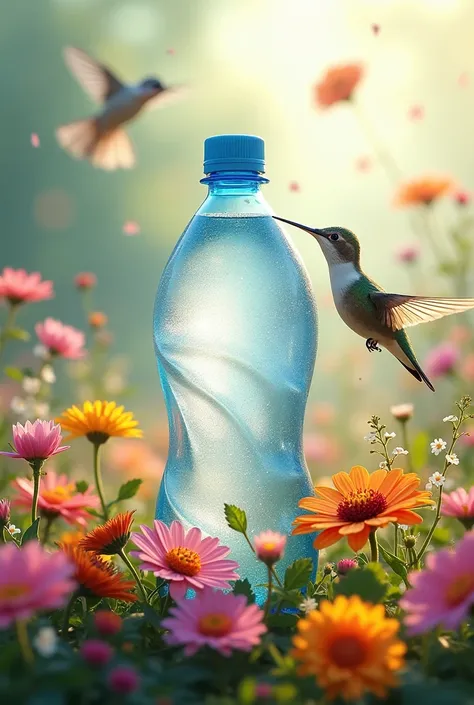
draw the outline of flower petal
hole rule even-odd
[[[351,468],[350,473],[350,477],[357,490],[364,490],[368,488],[370,479],[370,476],[368,472],[365,467],[358,465]]]
[[[371,529],[369,526],[365,526],[364,530],[358,533],[348,535],[348,543],[352,550],[359,551],[366,543],[368,541]]]
[[[321,532],[316,538],[313,545],[316,549],[320,549],[325,548],[335,543],[342,538],[339,532],[339,528],[330,528]]]

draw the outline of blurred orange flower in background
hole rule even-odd
[[[425,205],[429,205],[436,200],[445,195],[454,187],[454,182],[449,177],[433,177],[435,176],[416,179],[401,185],[395,198],[395,205],[402,207],[408,206]]]
[[[114,473],[118,471],[130,479],[139,478],[144,480],[137,494],[145,499],[157,493],[163,473],[165,464],[165,459],[154,452],[152,448],[144,441],[132,439],[121,439],[107,449],[107,465]]]
[[[320,82],[316,84],[314,88],[316,101],[319,107],[325,108],[329,107],[338,102],[350,100],[355,89],[363,75],[363,67],[359,64],[346,64],[332,67],[328,69]]]

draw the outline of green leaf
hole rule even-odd
[[[18,340],[27,341],[30,339],[30,334],[26,331],[20,328],[10,328],[5,331],[5,335],[9,338]]]
[[[91,508],[87,508],[86,510],[88,514],[97,518],[103,519],[102,514],[96,510]]]
[[[162,629],[161,625],[161,621],[159,616],[157,612],[148,605],[145,602],[142,606],[145,620],[152,625],[155,629],[160,630]]]
[[[9,367],[4,368],[4,374],[11,379],[15,380],[16,381],[22,381],[24,376],[23,371],[18,368],[11,366],[7,366]]]
[[[247,519],[245,511],[234,505],[224,504],[225,517],[228,525],[230,528],[240,533],[245,534],[247,530]]]
[[[401,577],[405,584],[407,583],[407,569],[405,565],[399,558],[379,544],[379,549],[381,553],[383,558],[390,567],[397,575]]]
[[[118,493],[117,501],[121,501],[133,498],[136,494],[139,488],[143,481],[142,479],[132,479],[121,486]]]
[[[313,571],[313,561],[309,558],[301,558],[293,562],[286,570],[284,580],[284,586],[286,590],[290,590],[305,587],[310,579]]]
[[[83,480],[76,482],[76,491],[80,493],[85,493],[89,487],[89,483]]]
[[[299,589],[290,590],[286,590],[281,588],[275,585],[273,589],[273,594],[276,596],[282,607],[292,606],[297,608],[301,603],[303,599],[303,595]]]
[[[338,582],[340,583],[334,584],[334,595],[346,595],[344,596],[358,595],[364,600],[369,602],[376,603],[381,602],[386,594],[388,585],[385,574],[382,567],[378,564],[370,563],[365,567],[358,570],[351,571]],[[385,578],[385,583],[382,579]]]
[[[252,590],[251,584],[246,577],[245,579],[241,580],[237,580],[234,585],[233,592],[236,595],[245,595],[249,604],[254,603],[255,601],[255,596]]]
[[[416,435],[411,445],[411,454],[413,467],[417,471],[422,469],[426,465],[428,458],[428,453],[430,438],[427,433],[422,431]]]
[[[26,530],[23,535],[21,543],[23,545],[29,541],[34,540],[39,540],[39,533],[40,517],[38,517]]]

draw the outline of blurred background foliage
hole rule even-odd
[[[56,298],[22,309],[20,324],[31,331],[35,322],[49,315],[85,331],[84,307],[72,281],[79,271],[95,272],[99,281],[87,306],[107,314],[113,340],[93,353],[101,358],[100,393],[128,404],[146,430],[147,445],[137,441],[111,443],[112,465],[132,476],[148,476],[143,499],[153,499],[167,449],[165,412],[153,353],[151,317],[156,288],[164,266],[178,238],[206,194],[200,183],[203,140],[213,134],[234,132],[260,134],[266,141],[268,185],[264,192],[277,214],[317,226],[336,224],[351,228],[360,236],[364,268],[388,291],[455,296],[459,289],[459,268],[446,266],[454,258],[467,264],[471,243],[469,203],[474,185],[472,143],[474,68],[472,46],[473,0],[167,0],[17,0],[2,5],[0,16],[2,120],[0,136],[2,212],[1,265],[37,271],[54,282]],[[442,417],[452,411],[452,400],[469,391],[474,377],[470,320],[468,314],[415,329],[412,338],[421,362],[437,344],[448,341],[458,352],[455,366],[435,380],[436,396],[414,380],[388,353],[368,355],[363,342],[342,324],[332,304],[326,264],[316,244],[302,232],[289,232],[304,260],[313,283],[320,314],[319,351],[307,415],[306,452],[311,471],[319,478],[358,462],[374,466],[361,439],[367,431],[367,420],[374,412],[389,420],[389,406],[401,402],[415,403],[414,427],[436,427]],[[161,111],[144,114],[129,128],[139,159],[134,171],[106,173],[69,158],[57,145],[53,132],[59,124],[90,114],[94,108],[63,64],[62,47],[78,45],[131,82],[155,74],[168,84],[187,84],[191,89],[187,98]],[[426,236],[413,226],[412,210],[394,207],[396,190],[405,180],[438,173],[453,179],[453,191],[432,206],[431,234],[444,254],[436,261]],[[314,87],[329,66],[355,61],[365,68],[357,91],[357,109],[345,103],[321,111],[316,105]],[[67,366],[58,363],[58,410],[96,391],[81,364],[67,367],[77,385],[65,385],[59,372]],[[10,346],[9,362],[30,365],[33,343]],[[4,409],[10,422],[9,399],[22,388],[12,380],[2,386]],[[415,247],[414,263],[403,262],[399,251],[406,245]],[[456,251],[452,235],[454,226],[464,235],[464,250]],[[474,295],[474,285],[467,266],[465,293]],[[392,158],[398,163],[396,175],[385,167]],[[455,196],[461,191],[466,196],[461,206]],[[416,463],[424,468],[426,457]]]

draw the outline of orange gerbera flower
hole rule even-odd
[[[297,506],[316,513],[297,517],[294,522],[293,534],[303,534],[321,531],[314,541],[315,548],[320,549],[330,546],[347,535],[349,546],[355,551],[360,550],[368,540],[370,532],[391,522],[412,525],[421,523],[423,518],[411,509],[433,503],[430,492],[417,490],[421,479],[414,473],[404,474],[403,469],[394,469],[389,472],[380,469],[371,474],[362,466],[354,466],[349,473],[341,472],[334,475],[332,481],[336,489],[320,486],[315,487],[315,491],[321,498],[308,497],[301,500]]]
[[[396,637],[400,626],[399,620],[386,618],[384,606],[365,603],[356,594],[348,598],[342,595],[336,597],[333,603],[323,600],[318,611],[312,611],[297,623],[297,633],[293,638],[293,657],[300,662],[299,671],[301,675],[315,675],[318,684],[324,689],[329,700],[341,695],[346,700],[359,700],[365,692],[371,692],[382,698],[386,695],[388,688],[398,685],[394,672],[403,667],[406,645]]]
[[[454,184],[452,180],[446,177],[425,177],[403,184],[399,189],[395,199],[395,204],[399,206],[429,205],[434,201],[443,196],[453,188]]]
[[[79,583],[82,595],[116,599],[128,602],[136,602],[137,596],[131,592],[135,587],[135,582],[128,580],[110,564],[74,545],[63,545],[60,547],[75,565],[74,579]]]
[[[110,519],[104,524],[98,526],[90,532],[80,541],[79,546],[83,549],[97,554],[112,555],[119,553],[125,546],[129,539],[135,511],[129,511],[124,513],[120,513]]]
[[[353,92],[363,75],[363,67],[359,64],[346,64],[329,68],[321,80],[314,88],[316,101],[319,106],[323,108],[327,108],[340,101],[347,101],[351,99]]]

